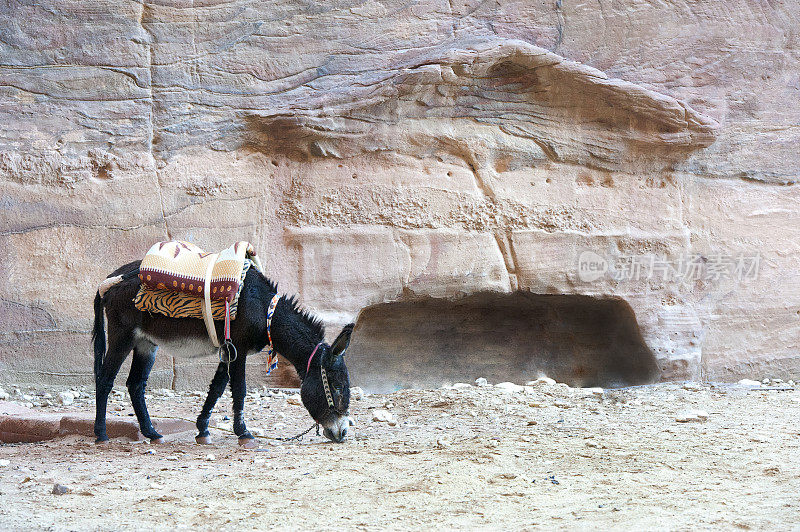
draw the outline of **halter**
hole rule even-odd
[[[320,366],[321,381],[322,380],[327,402],[330,409],[335,410],[335,405],[332,396],[326,372],[321,361]],[[307,371],[306,376],[310,372],[310,368],[311,362],[318,349],[324,342],[319,342],[315,347],[308,361],[307,366]]]

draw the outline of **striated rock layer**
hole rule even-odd
[[[735,379],[745,376],[797,377],[800,372],[800,149],[800,7],[797,3],[604,1],[593,4],[455,1],[387,2],[123,1],[46,0],[34,3],[0,1],[0,380],[88,382],[91,302],[97,283],[118,265],[141,256],[155,240],[186,239],[213,251],[240,239],[253,242],[283,291],[296,292],[335,329],[367,306],[442,298],[450,301],[485,292],[581,295],[623,298],[636,315],[642,337],[655,357],[661,379]],[[210,378],[212,361],[188,362],[161,355],[150,383],[181,388],[201,386]],[[283,367],[277,382],[290,382],[291,372]]]

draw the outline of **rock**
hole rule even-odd
[[[301,401],[301,396],[298,394],[294,394],[287,397],[287,403],[291,405],[299,406],[303,406],[302,399]]]
[[[471,387],[473,386],[467,383],[458,383],[458,382],[453,384],[452,388],[456,390],[460,390],[473,388]]]
[[[480,377],[475,380],[475,385],[479,387],[483,387],[488,386],[488,382],[486,378]]]
[[[412,293],[420,299],[510,291],[605,294],[624,299],[644,324],[644,341],[654,346],[664,380],[692,378],[704,368],[714,378],[760,363],[795,376],[800,358],[786,338],[796,337],[796,306],[800,289],[795,276],[780,285],[764,274],[741,284],[736,305],[720,306],[719,319],[699,321],[708,308],[685,284],[641,279],[580,278],[573,250],[620,250],[644,259],[681,254],[686,227],[721,258],[734,260],[741,228],[758,216],[751,237],[770,272],[798,272],[797,254],[785,253],[794,241],[800,105],[795,93],[798,48],[794,2],[734,2],[725,17],[710,17],[714,2],[637,2],[635,18],[602,2],[584,3],[574,10],[555,2],[499,2],[489,10],[474,3],[397,3],[385,8],[397,16],[381,17],[383,2],[306,14],[304,2],[156,2],[97,2],[89,11],[76,0],[67,0],[57,9],[28,0],[3,10],[3,56],[0,77],[14,84],[3,89],[0,187],[3,191],[3,275],[1,280],[3,331],[31,331],[10,340],[3,353],[3,377],[50,374],[83,361],[71,346],[86,344],[90,313],[59,287],[79,285],[84,292],[116,266],[112,257],[73,252],[97,246],[132,259],[163,236],[163,205],[170,205],[169,233],[195,237],[221,249],[223,234],[208,227],[208,220],[222,220],[233,204],[239,217],[286,229],[281,239],[255,232],[256,247],[273,258],[276,278],[290,278],[310,308],[332,301],[339,320],[377,302],[391,304]],[[270,212],[241,194],[262,185],[270,179]],[[191,386],[203,373],[199,365],[178,363],[179,386]],[[251,29],[266,20],[289,21],[290,31]],[[719,34],[738,52],[734,60],[720,61]],[[291,370],[284,361],[269,383],[285,383]],[[694,77],[675,56],[691,48]],[[741,324],[741,313],[764,316],[760,324]],[[700,175],[709,186],[686,186]],[[659,46],[630,46],[655,40]],[[751,189],[752,180],[769,193]]]
[[[9,399],[9,394],[2,388],[0,388],[0,400],[4,401]]]
[[[363,399],[365,395],[365,394],[362,388],[358,387],[351,387],[350,391],[351,399],[354,400],[359,401]]]
[[[590,394],[594,396],[598,396],[599,397],[603,396],[604,392],[604,389],[599,387],[593,387],[591,388],[585,388],[584,390]]]
[[[703,390],[703,386],[699,383],[695,382],[686,382],[682,385],[684,389],[690,391],[699,391]]]
[[[689,422],[699,422],[704,421],[708,419],[709,415],[706,411],[700,410],[695,410],[678,414],[675,419],[678,422],[684,423]]]
[[[72,490],[70,488],[61,484],[57,483],[55,483],[51,491],[52,494],[59,495],[63,495],[68,493]]]
[[[67,406],[73,404],[75,399],[74,394],[67,391],[63,391],[58,393],[59,400],[62,405]]]
[[[502,382],[495,385],[495,388],[507,393],[520,393],[524,392],[524,387],[511,382]]]
[[[212,453],[205,455],[205,461],[215,461],[216,459],[216,458],[215,454],[210,454]]]
[[[381,422],[388,422],[393,419],[392,413],[387,410],[383,409],[377,409],[373,411],[372,421]]]
[[[738,384],[743,386],[760,387],[762,383],[758,381],[749,379],[742,379],[738,381]]]
[[[442,449],[449,448],[452,444],[451,440],[449,438],[443,437],[438,439],[437,440],[437,446]]]
[[[552,404],[555,406],[563,409],[572,408],[574,405],[566,401],[562,400],[557,400]]]
[[[526,382],[526,386],[542,386],[555,385],[556,381],[548,377],[543,376],[538,378],[535,380]]]
[[[0,467],[6,467],[10,465],[10,461],[6,459],[0,459]]]

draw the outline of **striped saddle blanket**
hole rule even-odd
[[[235,319],[238,299],[245,276],[251,265],[263,272],[254,248],[248,242],[240,241],[219,253],[208,253],[191,243],[180,241],[158,242],[151,247],[141,263],[139,277],[142,284],[133,302],[138,310],[160,313],[173,318],[203,318],[203,308],[206,290],[210,296],[213,320],[223,320],[225,316],[225,302],[229,302],[231,319]]]

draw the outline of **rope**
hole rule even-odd
[[[258,439],[273,440],[287,442],[296,440],[301,441],[304,436],[313,429],[317,429],[317,435],[319,435],[319,424],[315,423],[304,431],[294,436],[288,437],[281,437],[267,436],[253,435],[254,438]],[[163,416],[159,416],[154,419],[169,419],[186,421],[194,424],[197,421],[181,417]],[[207,428],[227,432],[235,435],[234,431],[230,429],[214,426],[210,426]]]

